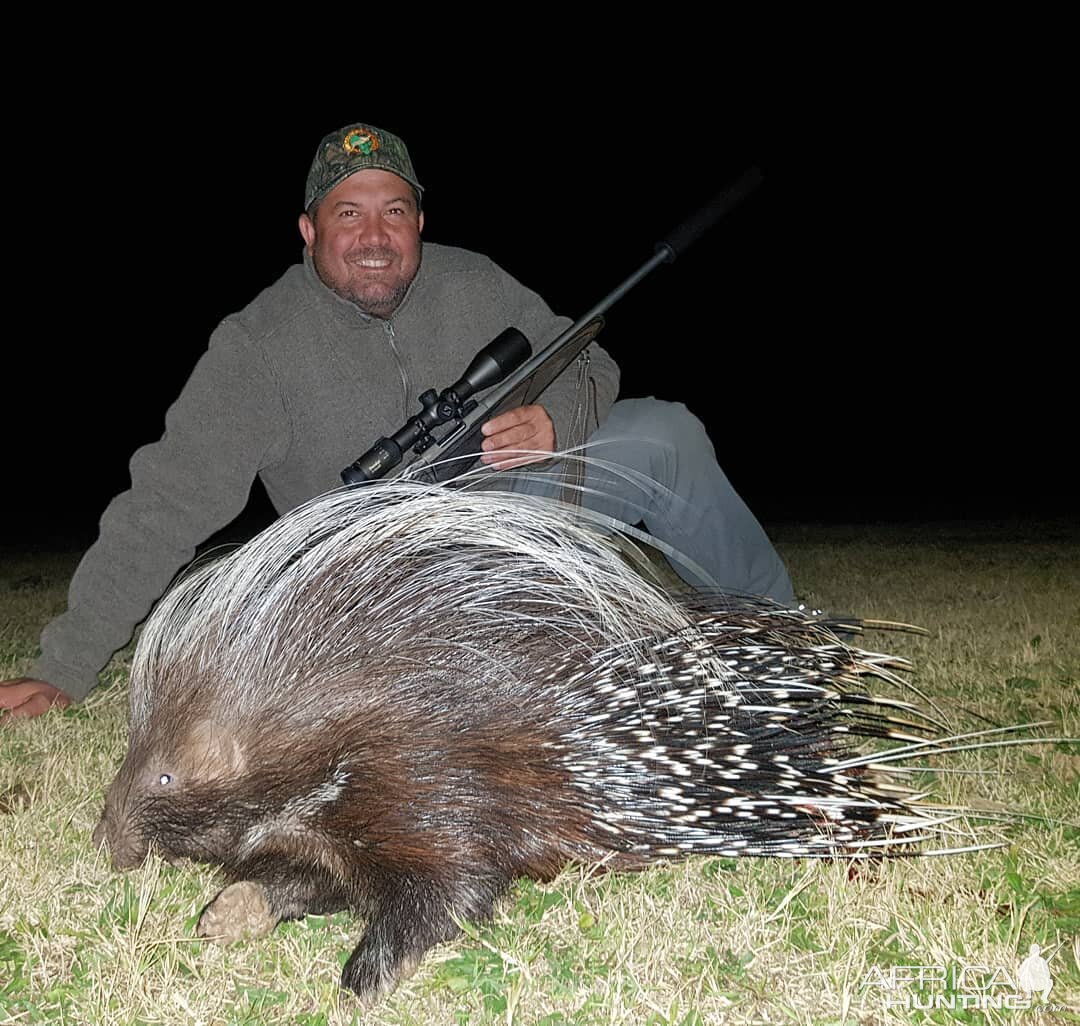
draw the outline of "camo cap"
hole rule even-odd
[[[315,201],[320,200],[338,184],[353,173],[367,169],[379,169],[395,173],[422,194],[423,188],[419,183],[405,144],[400,138],[379,128],[364,124],[354,124],[327,135],[320,143],[306,181],[304,209],[308,210]]]

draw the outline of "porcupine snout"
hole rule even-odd
[[[149,839],[139,825],[133,812],[132,773],[127,761],[107,791],[105,805],[100,819],[93,832],[92,839],[96,850],[108,850],[113,867],[119,871],[135,868],[143,863],[149,854]]]

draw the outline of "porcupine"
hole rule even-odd
[[[604,534],[562,504],[507,494],[396,482],[332,493],[294,511],[222,561],[194,570],[163,599],[143,630],[131,671],[129,751],[108,795],[95,840],[106,840],[118,869],[138,865],[150,851],[222,865],[230,884],[203,912],[198,933],[227,940],[271,929],[280,920],[350,908],[368,917],[366,931],[344,967],[341,981],[368,1002],[391,990],[431,946],[457,935],[456,919],[482,920],[516,877],[549,880],[569,861],[627,871],[685,855],[860,856],[885,850],[909,851],[938,826],[937,816],[856,748],[863,737],[918,737],[921,721],[906,703],[872,699],[859,681],[865,675],[892,678],[901,661],[842,644],[821,615],[718,594],[690,599],[667,594],[626,562]]]

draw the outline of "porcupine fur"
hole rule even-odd
[[[118,869],[140,864],[150,851],[221,865],[232,885],[204,913],[199,932],[235,937],[229,896],[256,897],[260,932],[287,918],[350,907],[367,917],[367,930],[344,968],[342,982],[369,1002],[391,989],[430,947],[457,934],[454,918],[483,919],[516,876],[548,880],[570,861],[628,870],[684,855],[860,856],[883,850],[906,851],[935,830],[936,816],[880,769],[857,757],[861,739],[918,733],[920,720],[908,706],[871,699],[860,678],[893,676],[901,661],[843,645],[824,618],[764,601],[716,595],[685,599],[666,594],[625,562],[608,539],[568,506],[521,496],[397,482],[329,494],[299,508],[223,560],[192,571],[163,599],[143,630],[131,671],[129,751],[113,784],[95,838],[106,840]]]

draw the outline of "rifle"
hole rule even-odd
[[[719,193],[655,245],[653,256],[542,350],[533,355],[531,345],[520,331],[510,326],[479,352],[459,380],[438,394],[431,388],[418,397],[423,409],[389,438],[383,437],[340,473],[345,484],[351,485],[380,478],[400,463],[410,448],[417,456],[408,466],[411,472],[426,470],[437,482],[454,478],[479,457],[482,424],[506,410],[533,403],[596,337],[603,325],[603,314],[662,263],[671,263],[752,192],[764,179],[758,167],[751,167],[729,188]],[[473,397],[483,389],[492,389],[481,400]]]

